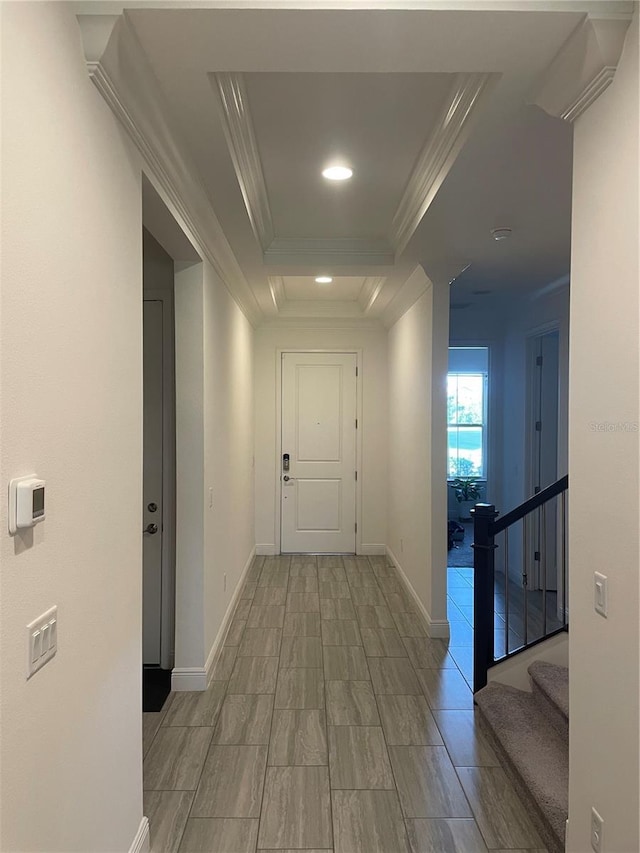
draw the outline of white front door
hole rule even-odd
[[[144,300],[143,307],[143,512],[143,664],[157,666],[161,664],[162,592],[163,442],[163,302],[159,300]]]
[[[355,353],[282,353],[282,426],[281,493],[281,552],[286,553],[355,553],[356,531],[356,378],[357,361]]]

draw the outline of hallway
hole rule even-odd
[[[246,853],[271,850],[349,853],[485,853],[489,850],[542,853],[540,841],[492,751],[477,728],[470,689],[447,650],[447,641],[427,639],[422,621],[395,570],[384,557],[305,557],[256,557],[248,573],[220,661],[206,693],[172,693],[162,712],[144,715],[144,810],[150,821],[153,853],[173,852]]]

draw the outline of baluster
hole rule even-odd
[[[508,528],[505,528],[504,533],[505,566],[505,632],[505,655],[509,654],[509,644],[508,640],[509,636],[509,541]]]
[[[528,606],[527,595],[528,577],[529,555],[529,514],[523,518],[524,553],[523,556],[524,563],[523,582],[523,616],[524,644],[526,647],[528,640]]]
[[[541,513],[542,526],[540,539],[542,567],[542,593],[543,597],[542,601],[543,617],[543,630],[542,637],[546,636],[547,632],[547,537],[546,514],[546,503],[541,506]]]
[[[562,621],[563,627],[566,627],[566,615],[567,611],[566,600],[566,523],[566,498],[567,492],[563,491],[561,494],[562,516]]]

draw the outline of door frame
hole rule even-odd
[[[560,321],[554,320],[535,327],[526,332],[526,387],[525,410],[525,499],[533,495],[534,483],[536,434],[534,416],[537,407],[535,398],[536,384],[536,354],[535,342],[541,337],[555,332],[558,336],[558,352],[560,357],[562,341],[562,331]],[[529,547],[531,554],[522,554],[530,580],[529,588],[538,589],[541,581],[540,568],[532,557],[534,547],[533,536],[529,535]],[[556,474],[559,470],[560,434],[560,406],[558,406],[556,452]],[[560,505],[559,499],[556,508],[556,531],[561,529],[559,521]],[[556,552],[556,574],[561,571],[558,555]],[[558,395],[560,392],[560,362],[558,362]],[[560,544],[558,538],[556,551]],[[556,588],[560,589],[559,581]]]
[[[161,597],[160,665],[162,669],[173,669],[175,660],[176,562],[176,466],[175,357],[175,317],[173,289],[170,291],[158,288],[151,288],[143,290],[143,301],[161,301],[163,306],[163,439],[162,520]]]
[[[358,374],[356,381],[356,414],[358,425],[356,432],[356,469],[358,473],[356,484],[356,500],[355,515],[357,527],[355,539],[356,554],[361,554],[362,534],[362,502],[361,498],[362,476],[362,435],[364,427],[362,401],[362,370],[363,352],[362,348],[323,348],[277,347],[276,352],[276,433],[274,469],[274,502],[275,516],[274,520],[275,548],[276,555],[281,553],[281,479],[282,433],[282,355],[287,353],[322,354],[355,354]]]

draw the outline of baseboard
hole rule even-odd
[[[240,596],[245,580],[257,551],[257,546],[254,546],[251,551],[243,569],[218,632],[208,656],[205,665],[206,688],[210,682],[216,665],[222,653],[227,634],[229,630]]]
[[[129,849],[129,853],[149,853],[150,849],[150,835],[149,822],[147,817],[143,816],[137,832],[132,844]]]
[[[365,543],[361,543],[358,549],[357,554],[365,556],[371,556],[386,555],[386,544]]]
[[[207,673],[205,667],[181,667],[173,669],[171,679],[171,690],[174,692],[182,692],[203,691],[207,689]]]
[[[437,638],[448,639],[450,635],[449,623],[448,620],[435,620],[431,617],[408,578],[396,556],[388,546],[386,550],[387,555],[394,565],[407,591],[412,598],[425,624],[428,636],[432,638]]]
[[[278,552],[275,544],[271,543],[263,543],[255,545],[255,554],[259,556],[276,556]]]

